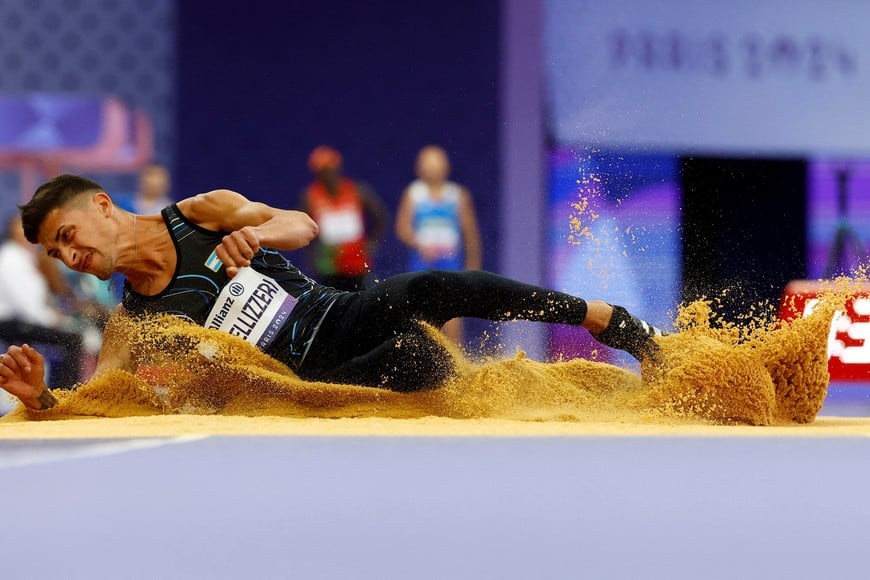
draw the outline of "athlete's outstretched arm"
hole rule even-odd
[[[275,208],[262,203],[250,201],[241,194],[228,190],[214,190],[179,202],[178,207],[186,217],[201,227],[211,230],[230,232],[216,250],[218,256],[224,264],[230,276],[234,276],[239,267],[248,266],[255,253],[263,246],[281,250],[296,250],[309,244],[318,233],[318,226],[305,212]]]

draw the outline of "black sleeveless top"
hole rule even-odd
[[[230,280],[222,263],[216,256],[215,249],[227,232],[216,232],[205,229],[188,220],[174,203],[161,212],[175,246],[177,257],[176,270],[170,283],[160,294],[147,296],[136,293],[126,280],[124,284],[122,304],[130,316],[139,317],[163,313],[178,316],[200,325],[204,324],[221,290]],[[276,338],[266,349],[267,353],[296,370],[301,368],[308,350],[323,318],[337,297],[344,292],[320,285],[306,276],[276,250],[263,248],[253,257],[251,267],[256,271],[273,279],[289,294],[299,300]]]

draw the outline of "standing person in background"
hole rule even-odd
[[[169,195],[171,184],[169,172],[164,166],[156,164],[147,165],[139,174],[139,187],[133,200],[131,211],[143,215],[150,215],[159,214],[163,208],[172,204],[173,202]]]
[[[408,186],[402,195],[396,219],[396,232],[398,239],[410,248],[408,271],[437,270],[479,270],[482,266],[482,253],[479,229],[471,195],[466,188],[448,180],[451,170],[448,157],[443,148],[430,144],[419,152],[416,163],[417,179]],[[444,333],[459,344],[463,344],[463,327],[460,319],[452,319],[443,326]]]
[[[79,379],[83,345],[81,333],[70,330],[74,320],[56,308],[48,282],[39,268],[35,246],[29,243],[25,236],[20,215],[15,213],[13,217],[7,218],[0,228],[5,236],[0,248],[0,335],[0,342],[5,344],[26,342],[42,344],[62,352],[62,358],[52,371],[54,385],[65,388],[73,386]]]
[[[326,146],[319,146],[311,152],[308,163],[309,168],[315,179],[304,191],[301,206],[303,211],[311,216],[318,225],[320,237],[312,246],[314,257],[312,266],[316,277],[321,284],[341,290],[356,291],[364,288],[367,276],[371,271],[378,241],[385,235],[389,217],[386,207],[370,187],[363,183],[349,179],[342,174],[342,156],[336,149]]]

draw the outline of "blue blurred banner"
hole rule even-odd
[[[573,0],[547,0],[545,17],[546,61],[553,118],[551,131],[558,142],[590,144],[602,148],[643,147],[670,151],[721,154],[853,155],[870,153],[870,118],[865,111],[870,98],[870,40],[865,29],[870,19],[870,3],[861,1],[819,2],[812,0],[740,0],[724,3],[683,0],[580,2]]]

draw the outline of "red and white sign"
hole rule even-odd
[[[838,310],[833,318],[828,337],[829,371],[832,381],[870,381],[870,285],[858,283],[851,298],[846,302],[844,310]],[[786,286],[780,308],[780,319],[784,321],[792,320],[799,316],[806,317],[811,313],[818,303],[822,288],[820,282],[801,280],[794,280]]]

